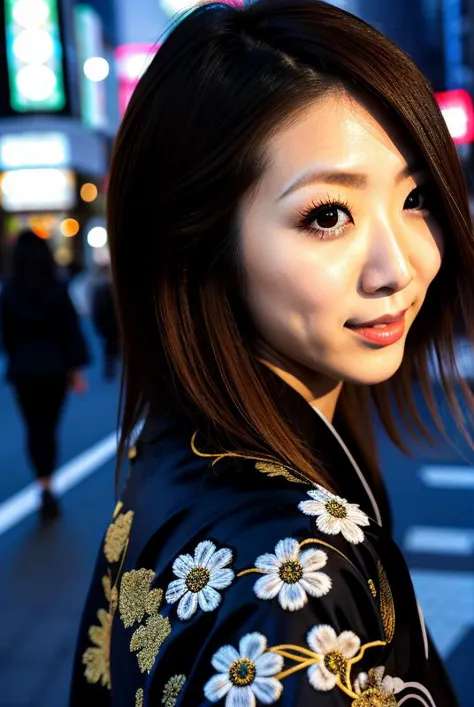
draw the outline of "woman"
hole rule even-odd
[[[438,655],[425,630],[404,559],[391,537],[387,500],[377,464],[369,407],[372,400],[392,438],[400,440],[392,418],[392,391],[410,425],[417,424],[410,384],[417,377],[430,400],[427,357],[434,346],[445,372],[453,346],[451,327],[455,305],[472,325],[474,253],[465,188],[455,150],[427,82],[403,52],[367,24],[335,7],[313,0],[259,0],[243,9],[213,3],[188,13],[165,40],[133,96],[117,140],[110,182],[108,222],[124,346],[125,380],[122,451],[142,416],[147,420],[133,451],[130,472],[101,548],[80,631],[70,704],[120,707],[165,705],[246,707],[277,703],[285,707],[331,706],[456,705],[456,699]]]
[[[44,520],[54,520],[59,514],[59,504],[51,489],[57,454],[57,428],[68,388],[80,393],[86,385],[80,368],[88,363],[87,347],[79,326],[78,318],[65,287],[56,277],[54,260],[46,243],[28,229],[19,234],[13,255],[13,271],[11,280],[5,285],[0,301],[2,336],[7,356],[7,379],[13,387],[21,414],[26,426],[29,457],[35,472],[41,494],[40,516]]]

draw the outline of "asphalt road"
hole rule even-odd
[[[22,431],[9,390],[0,384],[0,598],[1,614],[0,649],[0,707],[66,707],[72,655],[79,618],[98,546],[114,506],[113,478],[114,474],[112,435],[116,426],[118,386],[101,381],[98,363],[89,372],[90,390],[83,398],[70,398],[63,418],[61,434],[60,476],[63,480],[61,521],[49,528],[41,528],[34,512],[22,516],[20,505],[26,503],[32,478],[24,456]],[[407,557],[425,618],[435,641],[446,660],[463,707],[474,707],[471,665],[474,659],[474,469],[468,465],[474,458],[457,432],[438,394],[450,444],[440,441],[415,448],[411,458],[400,453],[379,429],[378,436],[381,459],[394,508],[395,534]],[[2,529],[2,512],[10,512],[9,529]],[[91,336],[97,361],[99,353],[97,343]],[[426,410],[422,418],[429,420]]]

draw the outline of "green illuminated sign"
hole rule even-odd
[[[64,74],[62,64],[63,50],[61,42],[57,0],[5,0],[5,28],[11,107],[17,112],[58,111],[66,106]]]

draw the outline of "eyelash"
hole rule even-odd
[[[314,236],[316,235],[320,240],[325,240],[337,238],[353,223],[352,212],[353,210],[348,201],[337,198],[335,199],[328,196],[327,199],[322,199],[317,202],[312,202],[310,207],[299,212],[301,217],[298,226],[299,229]],[[319,211],[329,207],[334,207],[344,212],[351,221],[343,225],[334,227],[333,229],[319,229],[313,225]],[[409,211],[432,211],[430,200],[431,195],[429,184],[420,185],[411,190],[407,196],[405,202],[412,193],[418,190],[425,199],[428,205],[421,209],[409,209]]]
[[[325,230],[316,228],[312,225],[319,211],[325,208],[331,207],[335,207],[345,212],[352,222],[352,215],[351,217],[352,208],[347,201],[339,198],[335,199],[328,196],[327,199],[322,199],[317,202],[312,201],[310,207],[299,212],[301,217],[299,224],[300,230],[317,236],[322,240],[330,238],[335,238],[341,235],[350,224],[349,223],[342,226],[335,227],[332,229]]]

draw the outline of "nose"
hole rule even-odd
[[[366,295],[389,295],[404,289],[411,283],[415,275],[413,265],[411,261],[408,240],[401,230],[393,228],[389,223],[379,223],[372,228],[369,238],[366,261],[360,279],[360,288]]]

